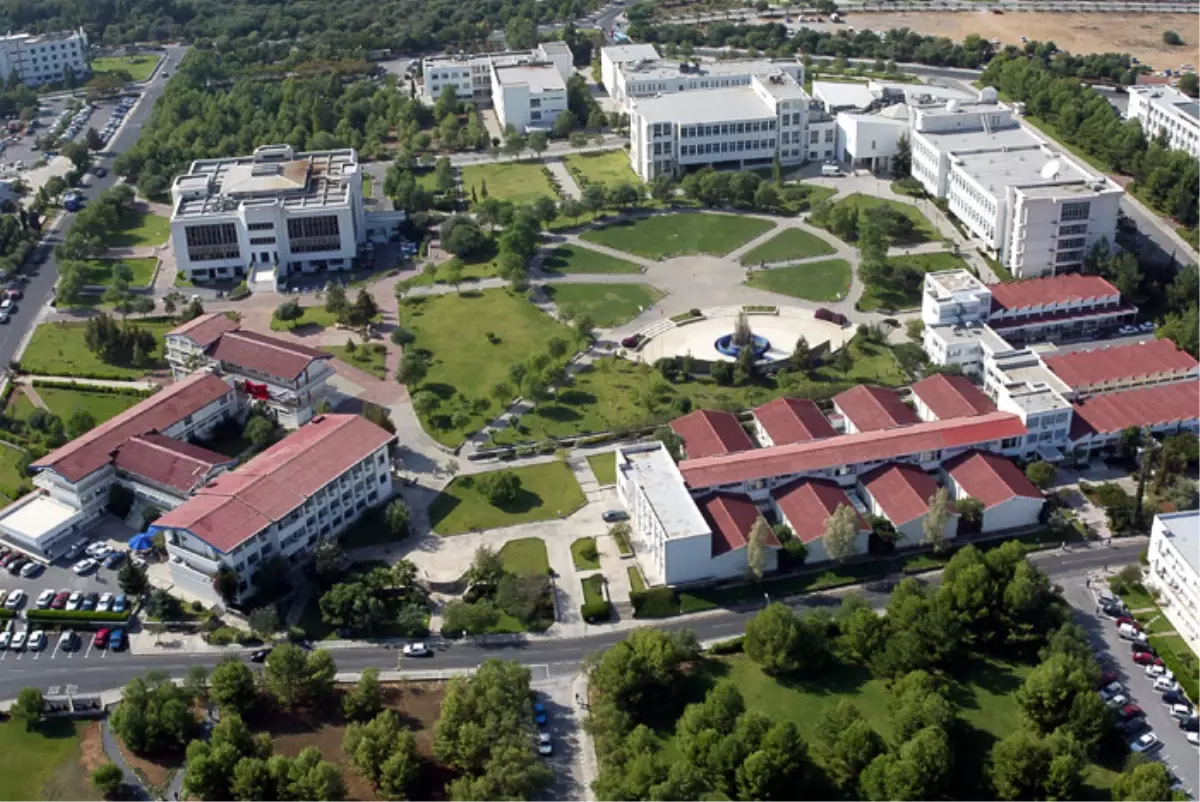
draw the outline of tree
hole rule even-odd
[[[1137,763],[1117,776],[1112,787],[1112,797],[1115,802],[1138,802],[1142,800],[1168,800],[1177,798],[1171,789],[1171,779],[1164,763],[1147,761]]]
[[[74,439],[91,430],[96,426],[96,421],[93,415],[85,409],[81,408],[76,408],[68,420],[66,426],[66,433],[69,439]]]
[[[744,645],[745,653],[769,674],[795,672],[799,664],[800,653],[809,647],[802,641],[803,635],[799,620],[789,608],[776,601],[768,606],[754,617],[746,626]]]
[[[960,524],[965,525],[977,532],[982,523],[985,506],[980,500],[968,496],[955,501],[954,507],[960,516]]]
[[[1162,41],[1169,46],[1183,46],[1185,43],[1182,37],[1179,33],[1173,30],[1166,30],[1162,36]]]
[[[1025,716],[1038,731],[1044,734],[1050,733],[1070,720],[1075,696],[1092,693],[1093,684],[1098,672],[1093,662],[1087,663],[1065,654],[1054,654],[1036,666],[1016,693],[1016,699]]]
[[[515,501],[521,491],[521,479],[514,471],[502,470],[481,475],[476,478],[475,482],[480,491],[492,505],[502,507]]]
[[[1057,468],[1053,465],[1044,461],[1039,460],[1030,464],[1026,469],[1026,477],[1038,488],[1044,490],[1051,486],[1054,482],[1057,476]]]
[[[300,319],[303,315],[303,308],[297,299],[291,299],[278,306],[273,313],[273,317],[278,320],[286,322]]]
[[[359,680],[351,690],[343,696],[342,707],[344,715],[349,719],[361,721],[371,718],[378,714],[382,708],[382,696],[378,678],[378,669],[368,668],[363,671]]]
[[[143,754],[181,749],[198,729],[198,723],[191,709],[191,700],[183,689],[173,684],[165,674],[152,672],[144,678],[136,678],[125,686],[121,701],[110,715],[109,720],[112,729],[133,752]]]
[[[527,146],[531,150],[540,158],[549,146],[548,138],[544,132],[536,131],[529,135],[527,142]]]
[[[840,504],[831,516],[826,520],[823,541],[826,554],[833,560],[844,561],[857,553],[858,515],[852,506]]]
[[[347,308],[349,304],[344,288],[341,285],[330,282],[325,288],[325,296],[324,307],[326,311],[336,316],[340,316]]]
[[[825,735],[814,742],[814,757],[831,784],[843,795],[853,795],[862,772],[876,757],[884,752],[883,739],[874,731],[858,709],[849,700],[841,700],[821,717],[819,731]]]
[[[751,529],[747,543],[747,569],[752,578],[756,580],[761,578],[766,569],[768,558],[768,544],[774,537],[766,520],[760,516],[755,522]]]
[[[911,176],[911,163],[912,159],[911,148],[911,144],[906,134],[900,137],[897,143],[897,149],[891,160],[891,177],[895,180],[900,180]]]
[[[285,706],[292,706],[301,701],[309,700],[328,694],[336,669],[329,652],[320,649],[307,654],[301,647],[291,643],[283,643],[276,646],[266,660],[264,678],[267,686]]]
[[[247,619],[252,632],[265,640],[279,628],[279,618],[277,608],[273,605],[267,605],[255,609],[249,615]]]
[[[501,578],[505,573],[503,562],[497,553],[485,546],[481,546],[475,552],[472,564],[464,576],[467,583],[489,586],[494,586],[498,584]]]
[[[203,701],[209,699],[209,687],[208,683],[209,675],[208,669],[203,666],[196,665],[189,667],[185,677],[183,686],[189,697],[199,701]]]
[[[231,603],[237,600],[240,590],[240,582],[237,573],[225,565],[220,565],[213,579],[213,587],[221,598],[227,603]]]
[[[1184,73],[1181,77],[1178,86],[1179,90],[1194,98],[1200,95],[1200,77],[1195,73]]]
[[[665,632],[652,629],[638,629],[603,653],[590,674],[591,684],[600,692],[610,697],[620,709],[636,717],[646,715],[669,704],[681,690],[678,682],[683,666],[698,656],[698,645],[693,632],[687,631]]]
[[[559,214],[558,206],[553,198],[544,195],[538,197],[533,204],[533,211],[538,220],[547,225],[554,221]]]
[[[45,705],[43,696],[39,688],[27,687],[19,691],[17,698],[10,710],[9,714],[12,719],[24,722],[26,730],[30,729],[43,717]]]
[[[344,568],[345,560],[345,551],[336,539],[323,539],[318,542],[313,551],[314,557],[314,570],[318,578],[326,582],[330,581],[340,576]]]
[[[596,182],[591,182],[584,186],[581,191],[581,202],[584,208],[589,212],[593,214],[597,214],[603,210],[608,199],[608,195],[605,187],[602,183]]]
[[[923,523],[924,536],[921,544],[931,546],[935,553],[939,553],[945,548],[946,529],[952,519],[952,510],[948,490],[940,487],[928,501],[928,512]]]
[[[273,421],[261,415],[252,415],[247,422],[242,435],[257,448],[262,448],[271,443],[275,438],[276,427]]]
[[[411,516],[409,509],[403,500],[396,499],[389,503],[385,511],[385,522],[392,537],[398,539],[408,535]]]
[[[148,587],[148,580],[145,570],[131,560],[126,560],[118,572],[117,581],[121,591],[132,598],[140,598],[146,591]]]
[[[122,769],[112,762],[105,762],[96,768],[91,775],[91,781],[95,789],[106,799],[116,798],[124,783],[124,775]]]
[[[232,713],[242,716],[249,714],[257,700],[257,688],[254,672],[243,662],[235,658],[228,658],[217,665],[213,670],[208,680],[210,698],[223,713]]]

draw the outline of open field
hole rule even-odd
[[[637,264],[586,248],[574,245],[562,245],[549,252],[542,264],[542,271],[549,273],[641,273],[641,267]]]
[[[476,530],[489,529],[555,518],[568,515],[584,503],[584,495],[570,468],[560,461],[510,469],[521,479],[521,485],[515,500],[501,507],[491,504],[476,486],[481,475],[456,477],[430,506],[429,514],[431,527],[440,535],[454,535]]]
[[[51,376],[89,376],[113,379],[138,379],[153,370],[166,367],[162,349],[166,332],[176,327],[177,323],[170,321],[152,321],[138,320],[137,325],[153,334],[157,347],[149,354],[145,367],[131,367],[105,363],[88,349],[84,339],[85,323],[49,323],[38,326],[21,360],[22,368],[30,373]]]
[[[642,183],[631,167],[629,155],[624,149],[598,152],[567,154],[562,160],[573,176],[578,172],[590,183],[602,183],[610,187],[622,183],[637,185]]]
[[[336,325],[337,318],[335,314],[326,310],[323,306],[302,306],[302,316],[296,320],[284,321],[272,317],[270,327],[272,331],[290,331],[294,329],[309,326],[324,328]]]
[[[899,246],[916,244],[937,239],[937,234],[932,224],[924,214],[915,206],[898,201],[876,197],[860,193],[852,193],[834,203],[834,208],[849,206],[857,209],[860,215],[863,210],[885,205],[909,218],[913,224],[913,228],[907,237],[902,240],[896,240],[893,244]]]
[[[142,401],[146,397],[132,394],[97,392],[47,387],[34,387],[37,393],[51,411],[65,421],[78,409],[84,409],[92,414],[97,424],[102,423]]]
[[[127,56],[99,57],[92,59],[91,65],[94,73],[117,72],[122,71],[128,73],[133,81],[146,81],[161,58],[159,54],[152,53]]]
[[[76,762],[80,743],[80,732],[85,724],[59,719],[44,723],[33,731],[27,731],[24,724],[10,720],[0,722],[0,752],[4,757],[0,764],[0,800],[33,800],[45,798],[44,789],[59,774],[68,770],[71,763]]]
[[[380,379],[387,379],[387,373],[385,365],[386,353],[386,347],[379,343],[373,343],[366,345],[356,342],[354,352],[350,353],[345,346],[324,346],[323,349],[349,365],[357,368],[373,375]]]
[[[483,199],[483,185],[486,184],[487,197],[510,201],[516,204],[529,203],[544,195],[556,199],[556,194],[546,178],[539,163],[527,162],[504,162],[465,166],[461,172],[464,195],[469,198],[474,190],[479,201]]]
[[[170,223],[169,218],[146,212],[131,211],[122,216],[119,228],[109,233],[104,243],[110,248],[157,247],[166,243],[170,233]]]
[[[740,260],[742,265],[756,265],[763,262],[770,263],[802,259],[835,253],[835,249],[824,240],[806,231],[796,228],[788,228],[755,248],[743,254]]]
[[[114,272],[117,265],[123,264],[129,267],[132,274],[132,278],[129,283],[131,287],[143,287],[149,285],[153,277],[158,259],[153,257],[141,257],[105,260],[101,259],[89,260],[83,263],[85,266],[82,272],[85,284],[94,285],[109,285],[114,277]]]
[[[501,560],[506,571],[517,574],[545,574],[549,572],[549,565],[548,554],[544,541],[539,538],[532,537],[509,541],[496,554]]]
[[[845,297],[851,282],[851,267],[845,260],[832,259],[796,265],[758,270],[751,273],[746,283],[750,286],[798,298],[815,301],[838,301]]]
[[[582,239],[612,248],[648,258],[657,259],[701,253],[722,256],[774,227],[774,223],[762,219],[738,215],[718,215],[706,213],[682,213],[656,216],[611,224],[603,228],[590,229],[580,235]]]
[[[543,285],[543,290],[556,304],[560,309],[570,309],[578,315],[586,314],[592,318],[596,326],[603,328],[618,326],[630,321],[664,296],[660,290],[648,284],[616,284],[599,283],[595,284],[571,284]]]

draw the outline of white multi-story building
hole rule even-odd
[[[87,36],[81,28],[77,31],[43,34],[12,34],[0,37],[0,74],[6,79],[15,72],[26,85],[33,86],[62,82],[67,78],[68,69],[78,79],[84,78],[90,71]]]
[[[638,99],[681,93],[751,86],[753,77],[786,74],[793,76],[798,84],[804,84],[803,64],[793,59],[749,59],[689,62],[665,59],[627,61],[614,65],[614,86],[606,85],[610,95],[627,109],[632,102]]]
[[[357,415],[321,415],[237,469],[206,483],[186,502],[158,518],[149,531],[165,535],[172,581],[187,592],[217,602],[221,601],[212,581],[223,567],[237,574],[239,600],[254,593],[254,577],[265,563],[277,555],[297,566],[310,557],[317,542],[338,537],[367,510],[385,503],[393,494],[389,448],[396,437]]]
[[[1146,584],[1159,592],[1158,603],[1174,628],[1187,642],[1192,651],[1200,654],[1200,511],[1156,515],[1152,527],[1151,540],[1148,550],[1149,566],[1145,574]]]
[[[452,86],[458,98],[484,102],[494,101],[495,86],[493,72],[496,67],[526,64],[552,64],[565,82],[573,70],[573,57],[569,48],[562,42],[546,42],[529,51],[512,51],[427,57],[422,60],[422,73],[421,96],[425,103],[434,103],[447,86]]]
[[[652,44],[624,44],[602,48],[600,53],[601,65],[601,77],[602,83],[609,95],[615,99],[623,100],[618,94],[618,71],[623,65],[632,63],[653,62],[660,60],[659,53]]]
[[[1155,139],[1165,131],[1169,148],[1187,151],[1195,157],[1200,158],[1200,102],[1172,87],[1155,85],[1133,86],[1125,88],[1129,96],[1127,113],[1129,118],[1139,120],[1148,139]]]
[[[248,276],[255,282],[271,283],[294,273],[349,270],[360,246],[367,241],[361,170],[354,149],[297,153],[288,145],[261,146],[249,157],[196,160],[187,173],[176,178],[172,187],[171,239],[179,272],[194,282]]]
[[[529,63],[531,64],[493,65],[491,74],[493,102],[500,125],[506,129],[511,126],[518,134],[533,130],[550,130],[561,113],[568,110],[568,103],[566,83],[558,68],[553,63]]]

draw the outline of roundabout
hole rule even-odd
[[[701,316],[683,320],[662,320],[645,327],[637,333],[645,339],[635,359],[651,364],[662,358],[687,356],[708,361],[736,362],[740,347],[732,342],[742,311],[741,306],[701,310]],[[752,307],[746,309],[753,340],[756,363],[767,364],[788,358],[800,337],[804,337],[810,348],[816,349],[827,344],[831,352],[839,349],[852,339],[856,329],[816,319],[812,310],[799,307],[776,307],[771,311],[757,311]]]

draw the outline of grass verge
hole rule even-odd
[[[584,537],[576,540],[571,544],[571,552],[574,565],[577,570],[599,570],[600,564],[595,537]]]
[[[587,457],[588,463],[598,483],[603,486],[614,485],[616,480],[615,453],[609,452],[602,454],[596,454]]]
[[[549,252],[542,263],[542,271],[549,273],[599,273],[603,274],[624,273],[640,273],[642,269],[637,264],[577,245],[562,245]]]

